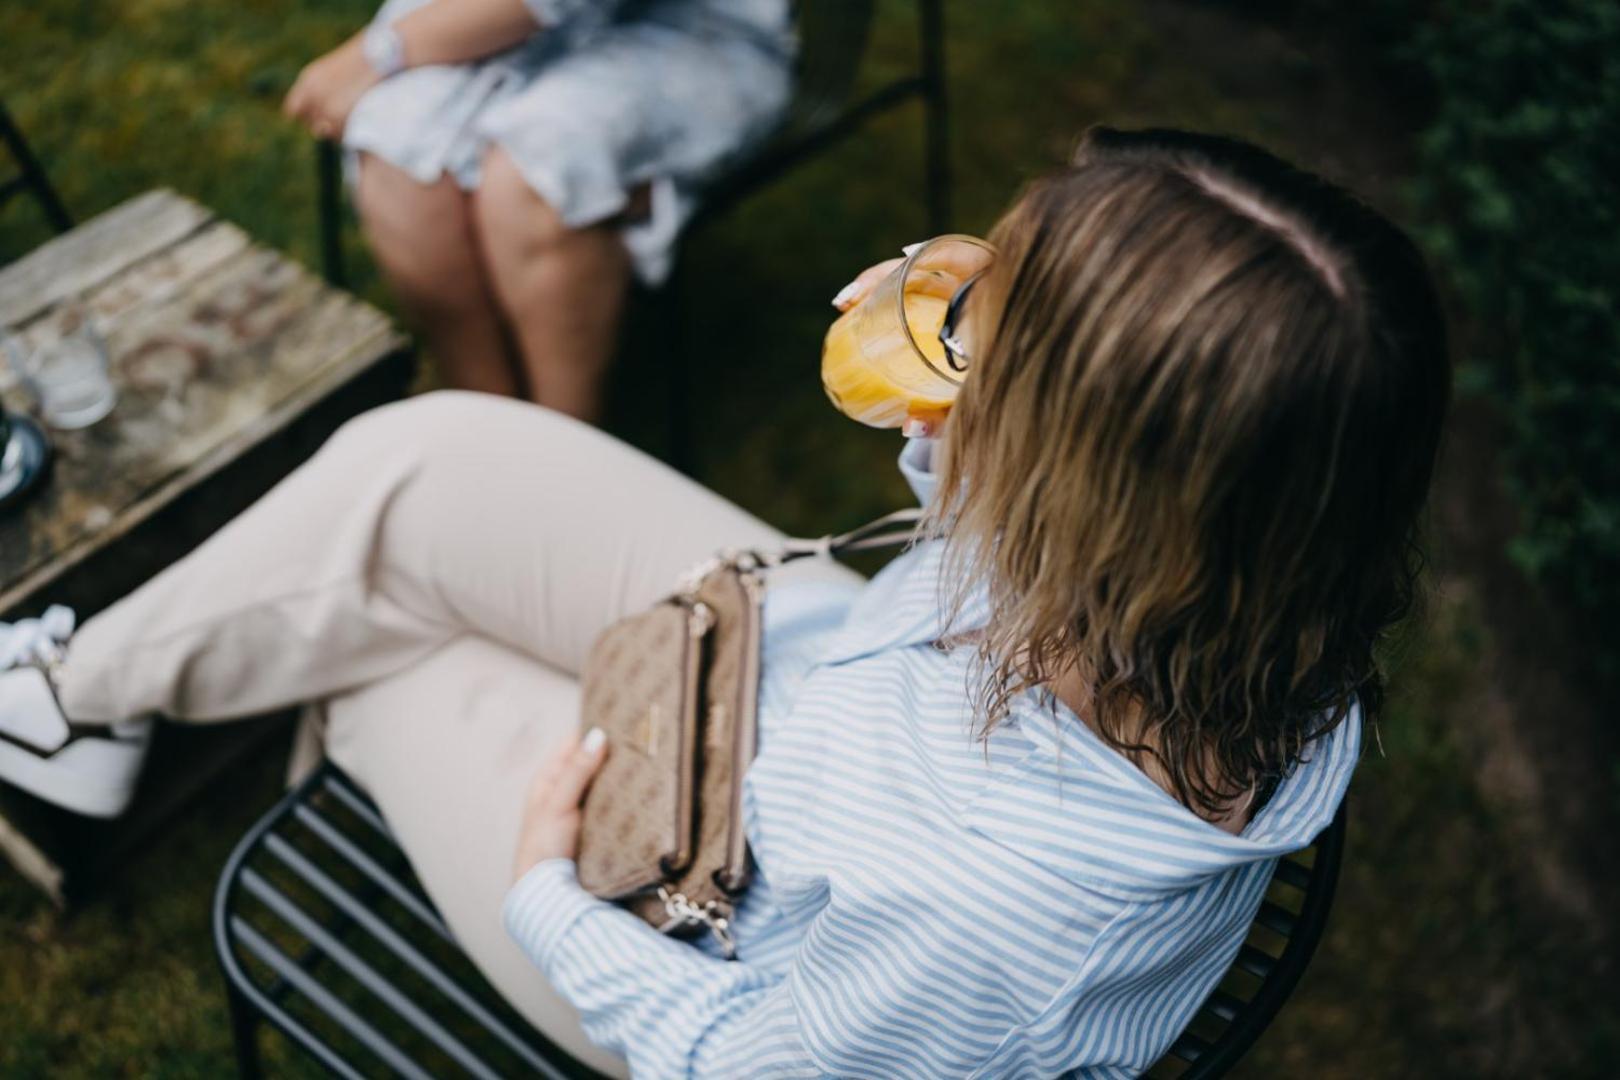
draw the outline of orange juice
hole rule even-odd
[[[824,389],[836,408],[853,419],[873,427],[897,428],[913,413],[945,412],[953,402],[961,384],[939,373],[950,370],[938,334],[947,313],[949,291],[943,296],[908,290],[902,298],[905,325],[873,309],[897,302],[893,294],[872,296],[837,319],[826,334],[821,368]],[[917,355],[920,350],[928,362]]]

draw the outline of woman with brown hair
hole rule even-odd
[[[907,444],[900,463],[929,512],[920,541],[868,583],[821,558],[784,566],[768,583],[759,753],[748,772],[745,819],[758,873],[733,922],[739,959],[665,937],[574,884],[579,799],[606,752],[599,738],[576,739],[579,664],[600,629],[666,593],[679,572],[723,547],[774,545],[776,531],[603,434],[542,410],[476,395],[433,395],[362,417],[272,494],[189,558],[64,640],[42,623],[14,626],[0,686],[0,776],[84,809],[113,812],[142,734],[121,719],[151,712],[204,720],[325,698],[327,752],[373,792],[459,940],[503,992],[552,1038],[604,1067],[653,1076],[1118,1076],[1139,1074],[1164,1051],[1226,968],[1260,902],[1275,858],[1307,845],[1332,817],[1383,696],[1375,646],[1413,596],[1416,532],[1449,391],[1443,324],[1420,256],[1396,228],[1345,193],[1242,142],[1175,132],[1095,129],[1069,168],[1030,187],[991,233],[997,256],[965,297],[959,337],[969,373],[946,422]],[[850,305],[885,271],[878,266],[840,297]]]

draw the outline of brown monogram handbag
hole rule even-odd
[[[779,552],[725,551],[690,570],[666,599],[607,628],[593,645],[583,673],[583,723],[604,729],[611,751],[586,796],[577,863],[579,884],[596,896],[619,902],[663,933],[715,935],[728,959],[736,952],[730,923],[734,903],[749,885],[752,869],[742,818],[742,781],[756,747],[756,701],[760,675],[762,602],[766,574],[772,567],[799,558],[895,546],[911,540],[921,510],[897,511],[851,532],[812,540],[787,540]]]

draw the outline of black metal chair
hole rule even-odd
[[[406,1077],[539,1075],[550,1078],[596,1077],[594,1073],[536,1032],[499,999],[456,946],[452,935],[417,883],[375,806],[339,769],[327,762],[300,784],[251,829],[231,855],[219,882],[213,912],[214,938],[229,998],[239,1068],[243,1078],[260,1075],[258,1028],[267,1023],[338,1077],[386,1074]],[[1346,828],[1342,806],[1332,825],[1305,851],[1278,864],[1268,896],[1228,975],[1153,1074],[1203,1080],[1224,1074],[1257,1039],[1295,986],[1323,932],[1337,878]]]
[[[25,139],[4,105],[0,102],[0,142],[4,143],[17,171],[15,174],[0,181],[0,208],[15,197],[24,194],[32,195],[46,220],[57,233],[63,233],[73,228],[74,222]]]

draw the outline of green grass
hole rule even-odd
[[[1443,594],[1435,621],[1408,641],[1392,712],[1355,785],[1349,858],[1328,939],[1296,998],[1244,1068],[1249,1075],[1593,1074],[1620,1049],[1620,1028],[1570,934],[1548,917],[1497,794],[1484,789],[1462,738],[1491,634],[1465,587]],[[8,6],[0,39],[0,91],[76,213],[84,217],[154,185],[174,186],[308,262],[313,257],[314,203],[311,144],[277,115],[278,98],[304,60],[341,39],[369,13],[365,0],[290,5],[269,0],[130,0],[110,5],[44,0]],[[694,240],[683,327],[693,345],[703,480],[790,531],[841,528],[899,503],[905,490],[892,468],[895,438],[848,424],[827,406],[815,382],[819,340],[832,314],[826,302],[852,272],[923,235],[919,122],[908,108]],[[958,227],[984,230],[1026,179],[1059,161],[1086,123],[1166,123],[1243,132],[1388,195],[1402,137],[1314,66],[1334,61],[1204,5],[1126,0],[1031,0],[1016,4],[949,4]],[[229,1039],[206,927],[210,885],[231,843],[275,794],[278,764],[267,759],[223,785],[121,879],[70,917],[55,913],[14,875],[0,869],[0,1074],[215,1076],[229,1069]],[[661,328],[641,311],[615,388],[613,430],[656,451],[662,444]],[[867,70],[870,78],[900,70],[912,57],[907,3],[888,0]],[[14,256],[48,235],[25,207],[0,215],[0,252]],[[373,274],[361,291],[386,304]]]

